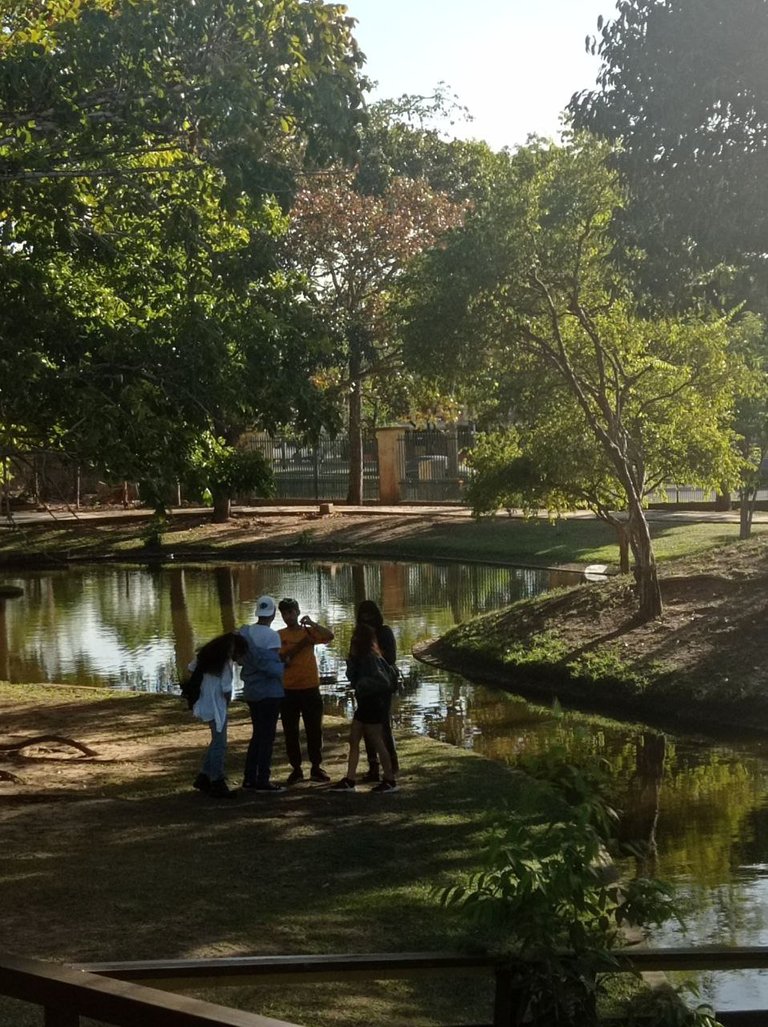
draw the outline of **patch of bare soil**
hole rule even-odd
[[[25,699],[24,686],[5,685],[0,698],[0,803],[11,800],[21,803],[41,798],[58,801],[82,798],[85,791],[90,798],[108,798],[136,786],[143,793],[175,790],[181,781],[192,781],[205,746],[205,729],[187,713],[182,701],[170,696],[163,700],[152,697],[54,685],[34,687],[34,699]],[[242,704],[233,705],[230,730],[233,772],[250,735],[250,721]],[[344,739],[338,736],[340,728],[328,723],[328,744],[341,759]]]
[[[230,551],[245,550],[257,551],[265,549],[276,551],[292,546],[303,551],[342,552],[373,551],[381,547],[395,548],[400,540],[411,542],[420,535],[429,534],[435,526],[467,518],[466,510],[458,509],[454,512],[436,512],[420,510],[417,518],[412,514],[378,514],[374,511],[321,514],[313,512],[282,513],[265,517],[236,516],[225,524],[214,524],[206,520],[190,524],[169,538],[168,545],[227,547]]]

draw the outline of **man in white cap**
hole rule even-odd
[[[283,664],[280,658],[281,638],[271,626],[276,610],[275,599],[265,594],[258,599],[256,607],[256,623],[242,627],[239,632],[248,642],[248,652],[242,662],[243,698],[248,703],[253,729],[247,752],[243,787],[266,792],[279,792],[284,790],[281,786],[270,781],[271,763],[277,722],[284,693],[283,684]]]

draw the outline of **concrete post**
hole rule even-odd
[[[379,501],[383,504],[395,504],[401,502],[401,481],[405,478],[404,455],[404,447],[405,429],[400,427],[380,428],[376,432],[378,452],[379,486]]]

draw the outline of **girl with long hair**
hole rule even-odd
[[[234,661],[239,661],[248,651],[247,640],[235,633],[227,633],[213,639],[201,647],[189,669],[201,671],[203,675],[199,697],[192,708],[193,716],[209,725],[211,737],[200,772],[193,783],[193,787],[217,798],[234,796],[237,791],[229,788],[225,776],[225,762],[227,743],[228,708],[232,695],[234,671]]]
[[[396,685],[396,675],[382,655],[376,640],[376,632],[372,625],[361,622],[357,624],[351,642],[349,656],[347,660],[347,676],[355,691],[356,708],[350,727],[348,765],[345,777],[330,788],[335,791],[353,791],[356,786],[356,772],[359,759],[360,741],[364,736],[377,753],[383,772],[383,779],[371,791],[378,793],[389,793],[397,790],[394,769],[384,740],[382,724],[385,710],[393,689]]]
[[[382,656],[397,674],[397,650],[395,637],[392,630],[384,621],[381,610],[375,602],[365,598],[358,606],[356,614],[356,624],[368,624],[374,628],[378,647]],[[392,729],[391,711],[392,691],[383,704],[382,715],[382,733],[394,772],[399,772],[399,762]],[[368,782],[377,782],[381,779],[379,757],[373,745],[366,738],[365,747],[369,768],[362,780]]]

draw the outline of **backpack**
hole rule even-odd
[[[179,684],[182,697],[186,700],[188,707],[191,711],[200,697],[202,684],[204,673],[199,667],[195,667],[190,676]]]
[[[356,694],[361,698],[376,697],[394,693],[397,689],[397,681],[394,670],[382,657],[375,657],[373,670],[372,674],[360,676],[355,682],[354,687]]]

